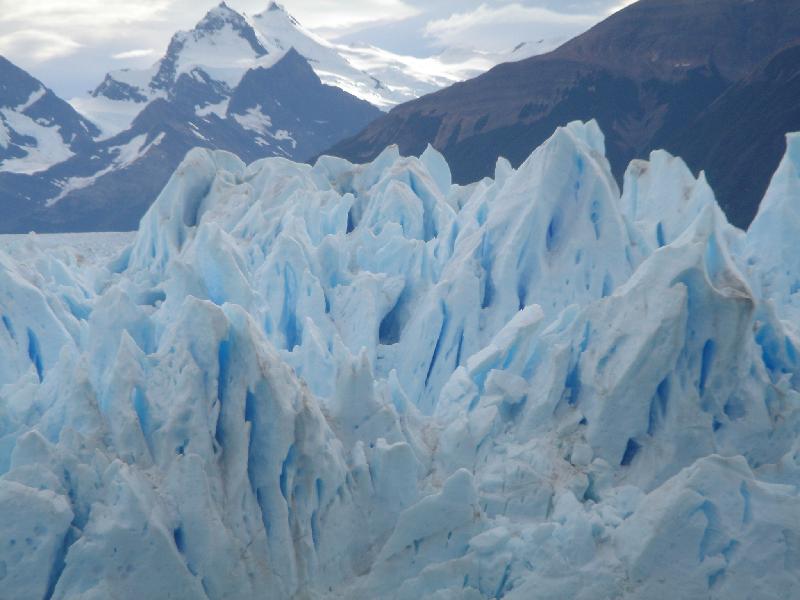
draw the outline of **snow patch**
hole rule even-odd
[[[40,100],[46,93],[46,89],[41,86],[32,92],[27,101],[18,106],[13,109],[18,112],[23,112]]]
[[[195,107],[195,114],[200,117],[206,117],[215,114],[221,118],[225,118],[230,100],[229,98],[215,104],[208,104],[202,107],[198,106]]]
[[[273,125],[270,116],[263,114],[261,104],[253,108],[248,108],[245,114],[232,114],[233,118],[244,128],[262,134],[267,134]]]
[[[6,159],[0,163],[0,172],[7,172],[25,174],[32,174],[46,170],[52,166],[68,159],[74,154],[62,137],[58,126],[52,126],[41,120],[35,120],[21,113],[7,109],[0,109],[0,117],[5,123],[5,127],[14,131],[18,134],[34,138],[34,144],[20,146],[27,154],[23,157]],[[5,138],[9,137],[6,129]],[[5,135],[0,134],[0,139]]]
[[[147,134],[142,134],[131,139],[128,143],[118,146],[109,147],[109,153],[114,154],[114,158],[108,166],[92,175],[84,177],[71,177],[58,184],[61,189],[60,193],[56,196],[47,200],[45,205],[50,208],[75,191],[86,188],[92,185],[100,178],[114,171],[127,168],[143,157],[154,147],[161,143],[166,134],[162,132],[148,144],[146,144]]]

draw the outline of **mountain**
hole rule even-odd
[[[733,223],[743,227],[752,221],[758,209],[758,202],[764,195],[774,169],[785,150],[784,133],[800,130],[800,63],[800,45],[796,44],[780,51],[752,73],[729,88],[691,124],[666,140],[664,144],[669,150],[680,155],[696,170],[704,169],[709,181],[716,191],[721,205]]]
[[[213,111],[224,112],[224,104],[245,73],[252,68],[267,67],[278,61],[283,54],[273,54],[268,51],[249,22],[223,2],[206,14],[192,30],[178,32],[173,36],[163,57],[148,70],[123,70],[109,73],[98,87],[91,92],[90,98],[72,100],[75,107],[101,126],[107,136],[118,133],[128,128],[136,116],[151,102],[157,99],[171,99],[187,90],[184,75],[193,76],[202,89],[196,91],[198,115]]]
[[[281,58],[282,54],[272,54],[266,49],[253,28],[244,17],[223,2],[206,14],[191,31],[180,31],[173,36],[163,57],[149,69],[141,71],[127,69],[110,73],[87,99],[76,99],[71,102],[76,108],[100,125],[107,135],[113,135],[127,129],[138,114],[151,102],[160,98],[171,99],[178,95],[185,95],[187,84],[184,75],[192,76],[203,89],[195,91],[199,116],[212,111],[225,113],[224,105],[246,72],[252,68],[269,67]]]
[[[349,134],[355,133],[379,114],[379,109],[335,87],[323,84],[303,57],[291,49],[269,68],[259,67],[247,71],[226,99],[220,112],[197,110],[198,97],[208,99],[216,84],[199,66],[177,76],[166,98],[157,98],[149,102],[128,129],[110,138],[92,143],[87,150],[21,182],[20,178],[4,179],[0,173],[0,206],[6,215],[0,226],[0,232],[55,231],[132,230],[188,151],[197,146],[232,151],[251,161],[266,156],[282,156],[304,161]]]
[[[112,121],[122,114],[121,131],[111,134],[106,121],[103,133],[50,92],[26,109],[21,86],[15,84],[13,89],[21,98],[11,98],[12,105],[34,114],[41,104],[58,102],[61,110],[76,122],[60,119],[61,131],[73,136],[71,146],[49,150],[52,161],[27,174],[0,173],[0,208],[4,213],[0,232],[52,231],[132,230],[188,151],[197,146],[230,151],[250,161],[267,156],[281,156],[302,161],[311,158],[345,137],[352,136],[381,114],[379,109],[337,87],[322,83],[308,61],[292,47],[277,51],[244,18],[223,3],[208,12],[192,31],[175,34],[164,57],[148,74],[147,84],[138,85],[144,74],[131,72],[107,77],[95,92],[107,105]],[[281,10],[272,10],[273,20],[290,18]],[[82,136],[71,135],[76,123],[85,125]]]
[[[57,163],[86,150],[92,146],[94,136],[99,133],[95,126],[76,112],[69,104],[59,98],[39,81],[4,58],[0,56],[0,173],[29,174],[42,171]]]
[[[321,38],[306,29],[279,4],[272,2],[266,10],[253,16],[250,21],[268,50],[274,54],[280,54],[293,48],[307,59],[324,83],[336,86],[384,110],[458,81],[457,76],[449,74],[441,65],[431,65],[430,71],[415,68],[406,61],[403,72],[382,68],[391,60],[403,61],[406,57],[373,48],[373,58],[377,52],[382,56],[383,62],[366,62],[356,67],[355,53],[345,46],[336,45]]]
[[[0,208],[6,216],[0,223],[0,232],[43,231],[132,230],[187,152],[196,146],[230,151],[249,161],[273,155],[304,161],[358,132],[380,115],[380,110],[487,69],[504,55],[453,50],[439,57],[423,59],[399,56],[370,46],[338,46],[321,39],[305,29],[279,5],[272,2],[265,11],[250,18],[235,11],[223,2],[209,11],[192,30],[175,33],[163,57],[148,70],[110,72],[89,97],[72,102],[91,122],[61,101],[62,111],[86,126],[67,146],[50,144],[50,160],[31,173],[0,173]],[[542,45],[524,45],[509,53],[518,59]],[[64,117],[60,120],[62,131],[72,133],[77,126]],[[9,105],[25,108],[28,96]],[[58,100],[50,93],[47,102]]]
[[[799,37],[800,6],[789,0],[641,0],[623,9],[583,34],[566,43],[557,50],[559,56],[620,71],[638,79],[680,80],[688,73],[704,68],[716,70],[725,81],[735,81],[745,76],[777,50]]]
[[[198,112],[219,110],[219,104],[228,101],[233,90],[247,71],[254,68],[268,68],[293,48],[308,61],[323,83],[337,87],[384,110],[484,72],[506,56],[469,52],[456,59],[446,56],[421,59],[399,55],[369,46],[348,46],[333,44],[307,30],[279,4],[273,2],[262,12],[249,17],[236,12],[223,2],[207,14],[192,31],[175,33],[164,57],[147,70],[122,70],[109,73],[104,80],[89,96],[73,99],[74,106],[101,126],[108,136],[126,129],[146,104],[156,99],[170,97],[180,75],[200,67],[214,85],[206,98],[198,97]]]
[[[426,57],[417,57],[400,55],[366,44],[335,45],[335,50],[356,68],[367,73],[392,92],[391,102],[372,102],[386,110],[401,102],[406,102],[439,90],[450,85],[475,77],[502,63],[521,60],[551,50],[558,45],[557,40],[542,39],[530,42],[522,42],[505,51],[493,52],[473,48],[449,47],[434,55]]]
[[[469,182],[491,174],[498,156],[504,156],[517,165],[558,126],[575,119],[597,118],[607,134],[607,148],[613,171],[619,182],[629,161],[665,145],[703,113],[723,93],[780,49],[800,38],[800,6],[793,0],[642,0],[618,12],[580,36],[549,53],[518,62],[500,65],[483,75],[398,107],[356,136],[333,147],[329,152],[358,162],[373,159],[387,144],[398,144],[403,154],[419,154],[430,142],[448,158],[456,181]],[[754,211],[731,208],[738,203],[751,204],[759,198],[723,198],[724,205],[738,226],[747,225],[737,217]],[[778,164],[764,162],[756,177],[762,182]],[[730,152],[745,151],[745,147],[737,147]]]
[[[204,599],[438,600],[777,599],[800,597],[800,256],[799,252],[800,134],[793,134],[757,217],[746,234],[729,225],[704,177],[696,178],[681,160],[660,150],[630,165],[622,195],[613,179],[597,123],[573,122],[558,130],[516,170],[499,160],[495,177],[467,187],[451,186],[448,164],[434,149],[405,159],[392,147],[366,166],[328,157],[311,166],[271,157],[248,165],[228,153],[195,148],[178,168],[134,235],[113,258],[87,258],[66,236],[58,247],[33,235],[0,251],[0,572],[3,598]]]

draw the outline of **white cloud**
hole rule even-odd
[[[67,97],[94,87],[108,71],[122,67],[146,68],[165,51],[171,37],[176,31],[189,29],[220,0],[0,0],[0,52],[13,62],[29,70]],[[347,33],[353,42],[370,30],[380,33],[370,43],[400,46],[396,50],[418,55],[434,51],[437,45],[471,46],[491,50],[504,50],[522,41],[570,36],[595,23],[600,17],[573,16],[531,5],[567,6],[559,0],[282,0],[288,10],[305,26],[328,38],[337,38]],[[570,0],[568,9],[600,13],[606,8],[629,0]],[[264,11],[270,0],[225,0],[233,9],[250,14]]]
[[[515,40],[522,41],[545,37],[556,37],[567,34],[571,35],[587,28],[599,20],[596,15],[560,13],[546,8],[513,3],[500,6],[491,6],[484,4],[469,12],[455,13],[446,18],[430,21],[425,28],[425,34],[445,46],[459,45],[480,46],[484,47],[496,46],[488,49],[500,49]]]
[[[94,85],[89,79],[102,78],[104,71],[119,68],[119,61],[129,61],[123,66],[144,67],[166,50],[169,40],[176,31],[190,29],[209,10],[218,4],[220,0],[0,0],[0,53],[24,68],[33,69],[50,79],[54,70],[61,73],[66,63],[49,65],[48,61],[70,56],[76,67],[74,88],[65,93],[72,94]],[[312,28],[326,27],[334,30],[378,22],[407,18],[420,12],[405,0],[286,0],[286,8],[306,26]],[[266,10],[270,0],[225,0],[233,9],[251,14]]]
[[[146,37],[159,28],[156,24],[162,20],[171,0],[139,0],[132,2],[125,0],[0,0],[0,49],[12,59],[27,64],[39,62],[72,54],[82,47],[92,47],[107,41],[118,43],[127,38]]]
[[[140,23],[152,20],[171,5],[171,0],[137,0],[133,2],[122,0],[31,0],[21,2],[13,0],[0,0],[0,25],[16,22],[26,22],[41,28],[57,27],[63,30],[73,28],[88,30],[122,24]],[[95,31],[101,34],[105,32]]]
[[[611,6],[606,12],[606,15],[610,15],[619,11],[634,3],[639,0],[622,0]]]
[[[151,48],[149,49],[135,49],[121,52],[113,54],[111,58],[118,60],[123,60],[137,58],[141,58],[154,55],[157,52]]]
[[[74,53],[81,47],[79,43],[69,37],[53,32],[34,29],[22,29],[0,35],[0,54],[11,56],[18,55],[23,55],[32,62],[44,62],[59,57],[67,56]]]
[[[345,3],[341,0],[288,0],[284,2],[287,9],[305,26],[312,29],[346,29],[354,26],[385,21],[394,21],[416,16],[421,11],[402,0],[349,0]],[[264,2],[254,3],[263,10]]]
[[[157,36],[163,40],[164,47],[175,30],[190,28],[206,12],[217,4],[217,0],[0,0],[0,35],[9,34],[22,29],[35,29],[69,36],[89,43],[120,38],[133,40],[143,37],[149,41]],[[402,0],[287,0],[286,8],[308,28],[341,29],[371,23],[404,19],[419,14],[419,10]],[[268,5],[270,0],[227,0],[233,9],[250,13],[262,12]]]

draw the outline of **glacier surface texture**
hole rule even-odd
[[[419,158],[401,158],[393,147],[367,166],[324,157],[313,167],[274,157],[247,166],[231,154],[196,149],[187,156],[122,252],[94,257],[29,241],[0,250],[0,596],[3,600],[62,599],[586,599],[800,598],[800,136],[789,135],[787,153],[748,233],[729,226],[703,176],[695,179],[681,160],[660,151],[630,165],[621,194],[610,173],[600,129],[591,121],[561,128],[516,171],[501,159],[494,179],[454,187],[444,158],[430,148]]]

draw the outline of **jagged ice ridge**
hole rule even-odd
[[[444,158],[430,147],[420,158],[401,158],[394,147],[364,167],[325,156],[312,167],[273,157],[247,166],[230,153],[192,150],[143,220],[134,242],[113,261],[89,261],[29,244],[25,252],[0,252],[0,586],[4,598],[414,598],[789,598],[800,594],[799,334],[800,136],[793,135],[756,220],[746,234],[728,225],[702,175],[696,180],[681,160],[659,151],[629,167],[621,195],[609,170],[601,130],[592,121],[562,127],[516,171],[500,159],[494,180],[454,187]]]

